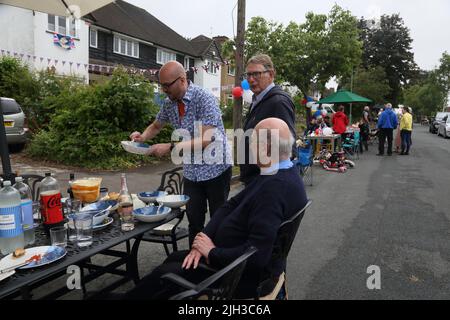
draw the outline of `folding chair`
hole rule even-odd
[[[168,280],[186,290],[179,293],[171,297],[170,300],[192,300],[196,299],[205,300],[231,300],[241,277],[247,261],[257,250],[255,247],[250,247],[247,251],[228,265],[220,270],[219,270],[198,284],[192,283],[180,276],[172,273],[165,274],[160,278],[163,279]],[[204,268],[211,271],[214,270],[202,264],[199,264],[199,268]]]
[[[360,132],[358,131],[354,131],[352,135],[352,137],[347,137],[345,141],[343,142],[342,147],[344,151],[349,157],[349,158],[353,160],[355,159],[359,159],[359,152],[360,136]]]
[[[312,144],[308,143],[305,147],[297,147],[297,158],[295,164],[299,171],[299,173],[302,177],[305,184],[312,186],[313,184],[313,161],[314,157]]]

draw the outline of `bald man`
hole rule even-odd
[[[159,83],[167,98],[164,105],[156,116],[156,120],[142,133],[134,131],[130,136],[131,140],[141,142],[154,138],[166,124],[170,124],[176,129],[183,129],[189,131],[190,139],[178,143],[172,142],[153,145],[149,154],[160,157],[168,154],[177,155],[183,152],[184,193],[191,198],[186,206],[186,210],[189,222],[189,244],[191,245],[196,234],[202,230],[204,226],[207,209],[209,207],[210,217],[227,200],[230,189],[231,169],[231,164],[227,163],[227,154],[230,150],[228,146],[219,106],[216,98],[209,92],[195,85],[187,79],[184,67],[178,61],[171,61],[163,65],[159,73]],[[211,137],[207,135],[214,130],[214,144],[221,143],[222,147],[217,149],[220,155],[213,154],[215,162],[209,161],[205,162],[205,151],[203,155],[201,161],[197,162],[197,158],[186,156],[195,150],[204,150],[211,142]],[[197,137],[193,134],[203,132],[201,136]]]
[[[196,267],[200,261],[208,264],[212,267],[218,269],[227,265],[240,256],[251,246],[257,247],[257,252],[249,258],[242,276],[235,293],[237,298],[246,298],[255,297],[257,288],[260,283],[271,275],[279,276],[285,270],[286,261],[268,265],[280,224],[292,216],[304,207],[307,202],[307,198],[302,180],[293,164],[289,159],[294,139],[287,124],[278,118],[267,118],[256,125],[251,141],[251,149],[257,158],[257,162],[260,169],[260,175],[256,178],[241,192],[218,209],[205,228],[196,236],[191,251],[180,251],[172,253],[163,264],[154,269],[151,274],[143,278],[139,284],[124,297],[130,299],[162,299],[167,298],[176,293],[177,289],[160,283],[160,277],[164,274],[170,272],[181,275],[191,282],[197,283],[210,276],[211,272]],[[265,295],[272,291],[273,287],[268,286],[260,295]]]

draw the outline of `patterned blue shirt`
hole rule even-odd
[[[174,102],[167,98],[155,119],[163,124],[169,123],[176,129],[185,129],[190,134],[189,139],[200,136],[200,126],[210,126],[216,128],[212,143],[203,150],[203,152],[192,153],[192,155],[183,155],[183,173],[184,177],[194,182],[205,181],[218,177],[231,166],[231,152],[226,137],[221,112],[216,99],[212,94],[190,82],[186,93],[183,99],[185,106],[185,114],[180,122],[180,119],[177,102]]]

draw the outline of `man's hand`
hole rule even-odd
[[[142,142],[146,141],[145,140],[141,133],[136,131],[134,132],[130,135],[130,139],[133,141]]]
[[[185,258],[182,265],[182,268],[186,269],[190,269],[193,264],[193,268],[196,269],[198,265],[199,261],[202,256],[202,255],[199,251],[195,249],[191,249],[191,250],[187,256]]]
[[[152,155],[159,157],[161,157],[169,153],[170,153],[170,148],[171,144],[169,143],[165,143],[163,144],[156,144],[151,146],[151,149],[149,154]]]
[[[194,240],[192,247],[194,249],[198,250],[201,254],[203,256],[207,259],[210,251],[211,250],[216,247],[215,246],[211,239],[205,234],[201,232],[199,233],[198,233]]]

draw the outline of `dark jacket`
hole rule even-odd
[[[280,275],[286,267],[286,261],[278,261],[273,264],[269,264],[273,247],[280,224],[303,208],[307,201],[307,197],[302,180],[295,166],[289,169],[279,170],[275,175],[259,175],[240,193],[228,201],[219,209],[215,213],[205,228],[203,232],[209,236],[216,246],[210,252],[208,257],[212,266],[218,268],[224,267],[241,255],[251,246],[255,246],[258,250],[248,261],[237,290],[237,295],[241,297],[249,297],[254,295],[259,282],[266,279],[268,274]]]
[[[245,119],[243,131],[256,128],[255,127],[261,120],[273,117],[281,119],[287,123],[292,134],[296,139],[295,120],[295,106],[289,94],[282,90],[279,86],[274,86],[264,97],[249,113]],[[243,183],[247,184],[260,173],[258,165],[253,164],[249,164],[249,137],[245,137],[245,164],[240,164],[240,179]]]

